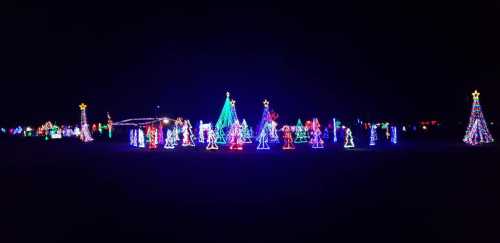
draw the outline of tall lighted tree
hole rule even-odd
[[[88,126],[86,114],[86,109],[87,105],[83,103],[82,102],[79,106],[81,111],[81,128],[80,139],[84,142],[89,142],[93,141],[93,138],[91,136],[91,134]]]
[[[235,100],[231,101],[230,98],[230,93],[226,91],[226,97],[221,113],[217,122],[215,126],[217,142],[219,144],[225,144],[226,142],[226,131],[230,129],[231,126],[237,118],[235,106]]]
[[[271,124],[272,120],[271,115],[269,111],[269,102],[266,98],[263,102],[264,107],[260,123],[258,128],[257,133],[260,137],[260,135],[262,131],[268,123]]]
[[[487,124],[484,117],[480,103],[479,98],[480,93],[476,90],[472,93],[473,97],[473,104],[468,126],[463,141],[468,144],[473,145],[481,144],[486,143],[490,143],[494,142],[494,140],[488,129]]]

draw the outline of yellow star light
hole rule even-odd
[[[480,93],[476,90],[475,89],[474,93],[472,93],[474,99],[479,99],[479,97]]]
[[[80,110],[85,110],[87,106],[87,105],[82,102],[79,106],[80,108]]]
[[[266,108],[269,107],[269,102],[266,98],[263,102],[263,103]]]

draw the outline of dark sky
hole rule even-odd
[[[51,119],[73,123],[79,120],[78,104],[83,101],[89,104],[89,120],[105,119],[105,112],[109,110],[115,119],[153,115],[155,105],[160,104],[162,114],[215,121],[222,107],[225,91],[229,90],[237,101],[239,116],[248,118],[254,125],[260,116],[263,98],[268,98],[284,123],[313,116],[351,118],[426,119],[466,120],[470,109],[470,94],[474,88],[480,89],[482,102],[487,118],[498,119],[499,90],[496,84],[500,77],[499,3],[472,1],[467,5],[456,2],[426,2],[341,1],[327,5],[307,4],[309,2],[247,6],[195,4],[153,6],[122,2],[110,4],[67,1],[51,5],[17,3],[1,7],[1,35],[0,56],[2,63],[0,74],[1,90],[0,107],[4,116],[0,122],[5,123],[19,122],[23,124]]]

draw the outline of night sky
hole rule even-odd
[[[0,123],[37,124],[46,120],[79,123],[78,103],[88,102],[89,121],[104,120],[108,110],[116,121],[131,117],[154,116],[155,105],[161,105],[160,112],[171,117],[183,116],[195,120],[216,121],[223,104],[227,89],[237,101],[238,116],[256,125],[262,110],[262,99],[269,98],[273,109],[280,114],[281,123],[294,123],[298,117],[309,117],[354,119],[358,117],[369,119],[439,119],[453,121],[466,121],[470,111],[471,102],[470,93],[476,88],[480,89],[483,108],[488,120],[498,120],[500,99],[496,83],[500,80],[500,41],[498,28],[500,3],[472,1],[467,5],[456,2],[422,2],[342,1],[322,6],[304,1],[299,4],[286,3],[249,6],[194,4],[154,6],[122,2],[110,4],[67,1],[51,5],[14,3],[1,8],[1,34],[0,57],[2,61],[0,107],[3,113]]]

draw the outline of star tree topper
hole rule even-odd
[[[87,105],[82,102],[79,106],[80,108],[80,110],[85,110],[87,106]]]
[[[266,106],[266,108],[269,107],[269,102],[266,98],[263,102],[265,108]]]

